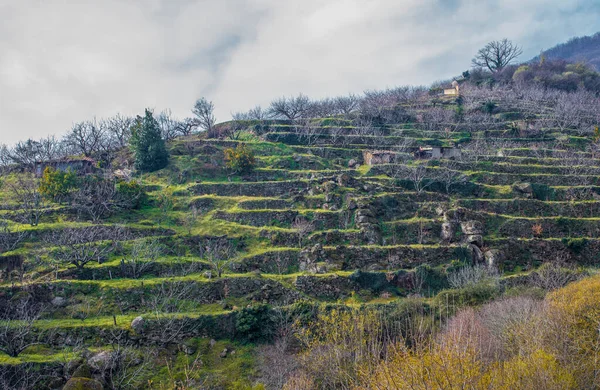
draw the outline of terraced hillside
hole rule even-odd
[[[220,124],[223,129],[236,125],[238,140],[210,139],[204,134],[177,138],[169,144],[170,162],[168,168],[140,177],[149,198],[140,208],[118,212],[94,222],[81,218],[68,203],[46,203],[35,227],[21,222],[24,210],[10,189],[21,173],[5,177],[2,195],[5,240],[17,242],[4,256],[4,278],[0,288],[0,305],[19,311],[20,317],[4,316],[0,359],[4,376],[28,374],[33,381],[41,375],[51,388],[58,388],[71,378],[70,383],[95,381],[73,371],[88,364],[112,388],[142,387],[165,388],[192,379],[194,386],[251,388],[261,375],[255,356],[255,343],[271,338],[289,314],[312,305],[394,305],[410,297],[434,308],[439,291],[460,287],[451,277],[464,267],[479,264],[502,273],[500,286],[470,298],[457,294],[454,298],[476,303],[520,286],[539,288],[565,282],[600,262],[600,162],[589,148],[594,140],[577,130],[549,128],[533,132],[519,130],[520,120],[505,121],[497,114],[493,122],[461,128],[419,121],[367,126],[344,119],[311,119],[300,126],[289,121],[250,121]],[[224,165],[224,150],[244,143],[256,157],[256,168],[244,175],[231,173]],[[58,260],[62,249],[70,245],[95,254],[82,265]],[[460,148],[460,156],[449,158],[415,157],[419,147]],[[57,237],[66,231],[88,238],[67,244]],[[363,156],[373,152],[387,158],[367,165]],[[23,275],[9,260],[25,256]],[[559,281],[552,278],[561,267],[566,268]],[[12,354],[5,345],[25,347]],[[452,100],[443,109],[456,109]]]

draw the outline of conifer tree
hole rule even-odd
[[[138,116],[136,123],[133,127],[132,131],[131,146],[135,156],[135,166],[139,171],[146,172],[152,172],[164,168],[168,163],[168,153],[166,149],[165,143],[161,136],[160,127],[151,110],[145,109],[145,117]]]

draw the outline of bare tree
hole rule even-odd
[[[34,303],[32,298],[18,300],[4,307],[0,313],[0,351],[1,351],[12,357],[17,357],[22,352],[29,347],[39,343],[35,336],[33,329],[34,322],[39,319],[43,309],[41,305]]]
[[[309,221],[304,218],[300,217],[294,221],[292,225],[292,229],[296,230],[296,234],[298,237],[298,244],[299,248],[302,248],[304,240],[307,236],[315,230],[314,225]]]
[[[474,66],[484,67],[488,69],[492,72],[500,71],[522,54],[522,49],[507,39],[505,39],[498,41],[492,41],[478,51],[472,62]]]
[[[101,126],[95,119],[93,120],[80,122],[73,125],[70,133],[65,136],[65,143],[71,147],[75,154],[82,154],[89,157],[103,150],[107,140],[105,127]]]
[[[26,166],[32,169],[35,165],[36,161],[40,160],[40,152],[41,146],[39,142],[29,139],[25,141],[19,142],[12,148],[8,149],[8,155],[12,162],[16,164]]]
[[[200,253],[200,257],[206,259],[209,263],[216,276],[220,278],[225,270],[227,268],[232,264],[235,253],[233,246],[229,240],[221,238],[215,239],[207,239],[200,243],[199,247]]]
[[[407,180],[411,182],[415,191],[420,194],[433,184],[437,179],[435,176],[433,171],[429,169],[429,160],[424,162],[417,162],[413,165],[397,164],[392,167],[392,171],[391,173],[394,178],[398,180]]]
[[[340,114],[344,116],[348,116],[352,113],[359,107],[360,99],[356,95],[350,94],[351,95],[337,97],[334,99],[334,103],[336,111]]]
[[[475,265],[473,266],[465,266],[455,271],[448,274],[448,282],[452,288],[460,288],[481,283],[499,284],[499,274],[497,269],[481,265]]]
[[[132,208],[143,194],[140,192],[125,195],[119,192],[116,181],[111,178],[106,179],[99,176],[88,176],[82,181],[77,190],[72,196],[71,204],[76,211],[81,215],[90,218],[93,222],[97,222],[110,215],[121,210]]]
[[[102,121],[102,125],[106,130],[113,140],[113,144],[117,147],[122,148],[128,145],[130,138],[132,134],[131,129],[135,122],[134,118],[118,114],[114,116],[106,119]]]
[[[164,249],[160,242],[154,238],[150,238],[148,239],[138,240],[133,243],[130,254],[123,259],[122,263],[125,268],[127,275],[135,279],[141,277],[145,271],[152,267],[153,265],[163,253]]]
[[[28,232],[13,225],[4,220],[0,220],[0,253],[7,252],[11,251],[17,248],[20,243],[28,237]]]
[[[0,366],[0,388],[10,390],[28,390],[33,388],[40,383],[44,377],[44,373],[39,369],[39,365],[35,363],[23,363],[18,365],[4,365]]]
[[[23,175],[18,175],[15,182],[10,182],[8,185],[13,194],[13,198],[18,202],[20,210],[19,216],[22,222],[30,224],[32,226],[37,226],[43,214],[46,212],[48,205],[41,193],[39,191],[39,180],[35,178],[32,174],[21,174]]]
[[[284,118],[290,120],[295,120],[304,117],[310,107],[311,102],[309,98],[302,94],[295,97],[283,97],[272,101],[268,110],[269,114],[274,118]]]
[[[55,247],[50,254],[61,264],[72,264],[78,269],[83,269],[88,262],[96,261],[100,262],[108,257],[113,251],[119,239],[123,240],[126,239],[127,233],[123,228],[97,225],[89,227],[77,228],[66,228],[60,231],[55,231],[46,237],[46,241],[51,245]]]
[[[162,138],[166,141],[170,141],[176,137],[180,134],[179,123],[172,115],[171,110],[166,109],[156,116],[157,121],[161,130]]]
[[[209,137],[213,137],[212,131],[216,121],[214,114],[214,105],[212,101],[209,101],[203,97],[198,99],[193,107],[192,112],[197,118],[193,118],[197,121],[198,126],[207,131]]]
[[[439,169],[439,171],[436,176],[438,180],[444,183],[446,192],[449,194],[451,189],[453,185],[466,182],[468,177],[461,172],[460,173],[458,162],[454,160],[447,160],[443,168]]]

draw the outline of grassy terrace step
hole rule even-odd
[[[384,145],[390,145],[404,144],[407,140],[416,146],[422,146],[434,144],[437,145],[447,145],[451,142],[459,142],[462,138],[439,139],[441,138],[413,138],[401,136],[383,136],[363,135],[341,136],[336,137],[326,134],[314,134],[310,136],[313,142],[318,145],[362,145],[368,148],[369,147]],[[272,142],[280,142],[289,145],[304,145],[308,142],[301,134],[280,132],[278,133],[268,133],[264,135],[265,140]],[[513,137],[509,138],[496,138],[486,137],[487,141],[499,140],[520,143],[546,143],[555,141],[553,137],[541,138],[518,138]]]
[[[248,303],[254,300],[276,304],[301,298],[291,286],[287,286],[275,277],[258,276],[237,274],[226,274],[221,278],[213,279],[197,274],[192,274],[187,276],[164,278],[134,279],[115,279],[98,281],[84,280],[59,280],[43,283],[30,283],[23,285],[0,287],[0,303],[4,304],[15,295],[25,291],[30,294],[39,302],[49,304],[56,295],[67,299],[66,307],[54,308],[54,316],[63,316],[66,322],[71,318],[78,305],[84,300],[94,300],[98,303],[97,314],[113,314],[117,312],[137,313],[153,311],[153,299],[157,297],[166,299],[170,296],[177,297],[171,304],[173,312],[203,312],[203,310],[213,310],[217,307],[209,304],[218,304],[225,299],[235,300],[240,304]]]
[[[196,195],[201,195],[212,194],[220,196],[264,196],[268,197],[281,196],[290,196],[308,188],[311,183],[307,180],[295,180],[291,181],[286,181],[264,182],[255,183],[251,182],[245,183],[204,183],[190,186],[189,190]]]
[[[237,207],[247,210],[264,210],[268,209],[275,210],[291,209],[295,207],[295,205],[293,201],[287,199],[267,198],[262,198],[258,199],[243,200],[237,203]]]
[[[498,173],[483,171],[469,173],[469,178],[474,181],[480,183],[496,185],[510,185],[519,182],[527,182],[539,184],[544,184],[550,186],[568,186],[593,185],[600,185],[600,177],[592,175],[569,175],[547,174],[518,174]]]
[[[487,161],[494,163],[503,163],[519,165],[525,165],[558,166],[571,165],[575,166],[581,163],[581,158],[557,157],[529,157],[507,156],[502,156],[480,155],[476,156],[480,162],[484,163]],[[600,160],[591,158],[587,160],[589,162],[589,166],[594,167],[600,166]],[[476,160],[473,157],[473,162]]]
[[[316,229],[320,230],[325,229],[339,228],[344,222],[349,223],[349,215],[344,212],[331,211],[316,209],[312,211],[306,210],[301,211],[293,210],[251,210],[235,212],[221,211],[214,212],[213,218],[259,227],[262,226],[275,226],[289,228],[299,215],[311,221]]]
[[[504,255],[505,259],[501,266],[506,271],[511,271],[518,267],[536,267],[546,262],[565,262],[572,265],[585,266],[593,266],[597,267],[600,263],[600,240],[593,238],[575,238],[571,239],[559,238],[520,238],[516,239],[512,238],[486,238],[486,245],[491,248],[500,249]]]
[[[555,148],[556,149],[551,149],[537,148],[533,149],[529,148],[508,148],[504,149],[507,155],[515,157],[530,157],[539,158],[544,157],[549,158],[556,157],[556,153],[560,153],[566,156],[575,154],[579,157],[588,158],[592,159],[592,154],[588,152],[580,151],[563,150]]]
[[[474,211],[468,210],[464,215],[469,219],[479,220],[485,225],[485,233],[497,237],[516,237],[535,238],[534,225],[540,225],[542,230],[540,237],[553,237],[557,238],[572,237],[582,237],[595,238],[600,237],[600,218],[569,218],[560,216],[558,217],[519,217],[507,215],[494,214],[478,211]]]
[[[577,202],[569,201],[544,201],[532,199],[508,199],[504,200],[470,199],[460,199],[455,202],[456,206],[463,207],[475,211],[482,211],[492,213],[526,217],[556,217],[560,216],[574,218],[592,218],[600,216],[600,202],[596,201],[581,201]]]
[[[440,166],[446,166],[450,164],[456,169],[467,171],[483,171],[495,173],[522,174],[543,174],[566,175],[582,173],[589,175],[600,175],[600,166],[570,166],[560,165],[565,162],[561,160],[556,161],[551,165],[518,164],[511,162],[451,162],[440,160]]]

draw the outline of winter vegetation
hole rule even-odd
[[[594,389],[600,387],[600,258],[600,74],[585,65],[547,58],[519,65],[520,46],[503,39],[483,47],[472,60],[475,67],[455,78],[427,87],[405,86],[316,100],[304,95],[275,98],[270,105],[233,114],[231,120],[217,123],[213,103],[204,97],[191,104],[190,118],[176,119],[169,111],[146,110],[134,119],[120,115],[77,123],[65,134],[0,147],[0,389]]]

